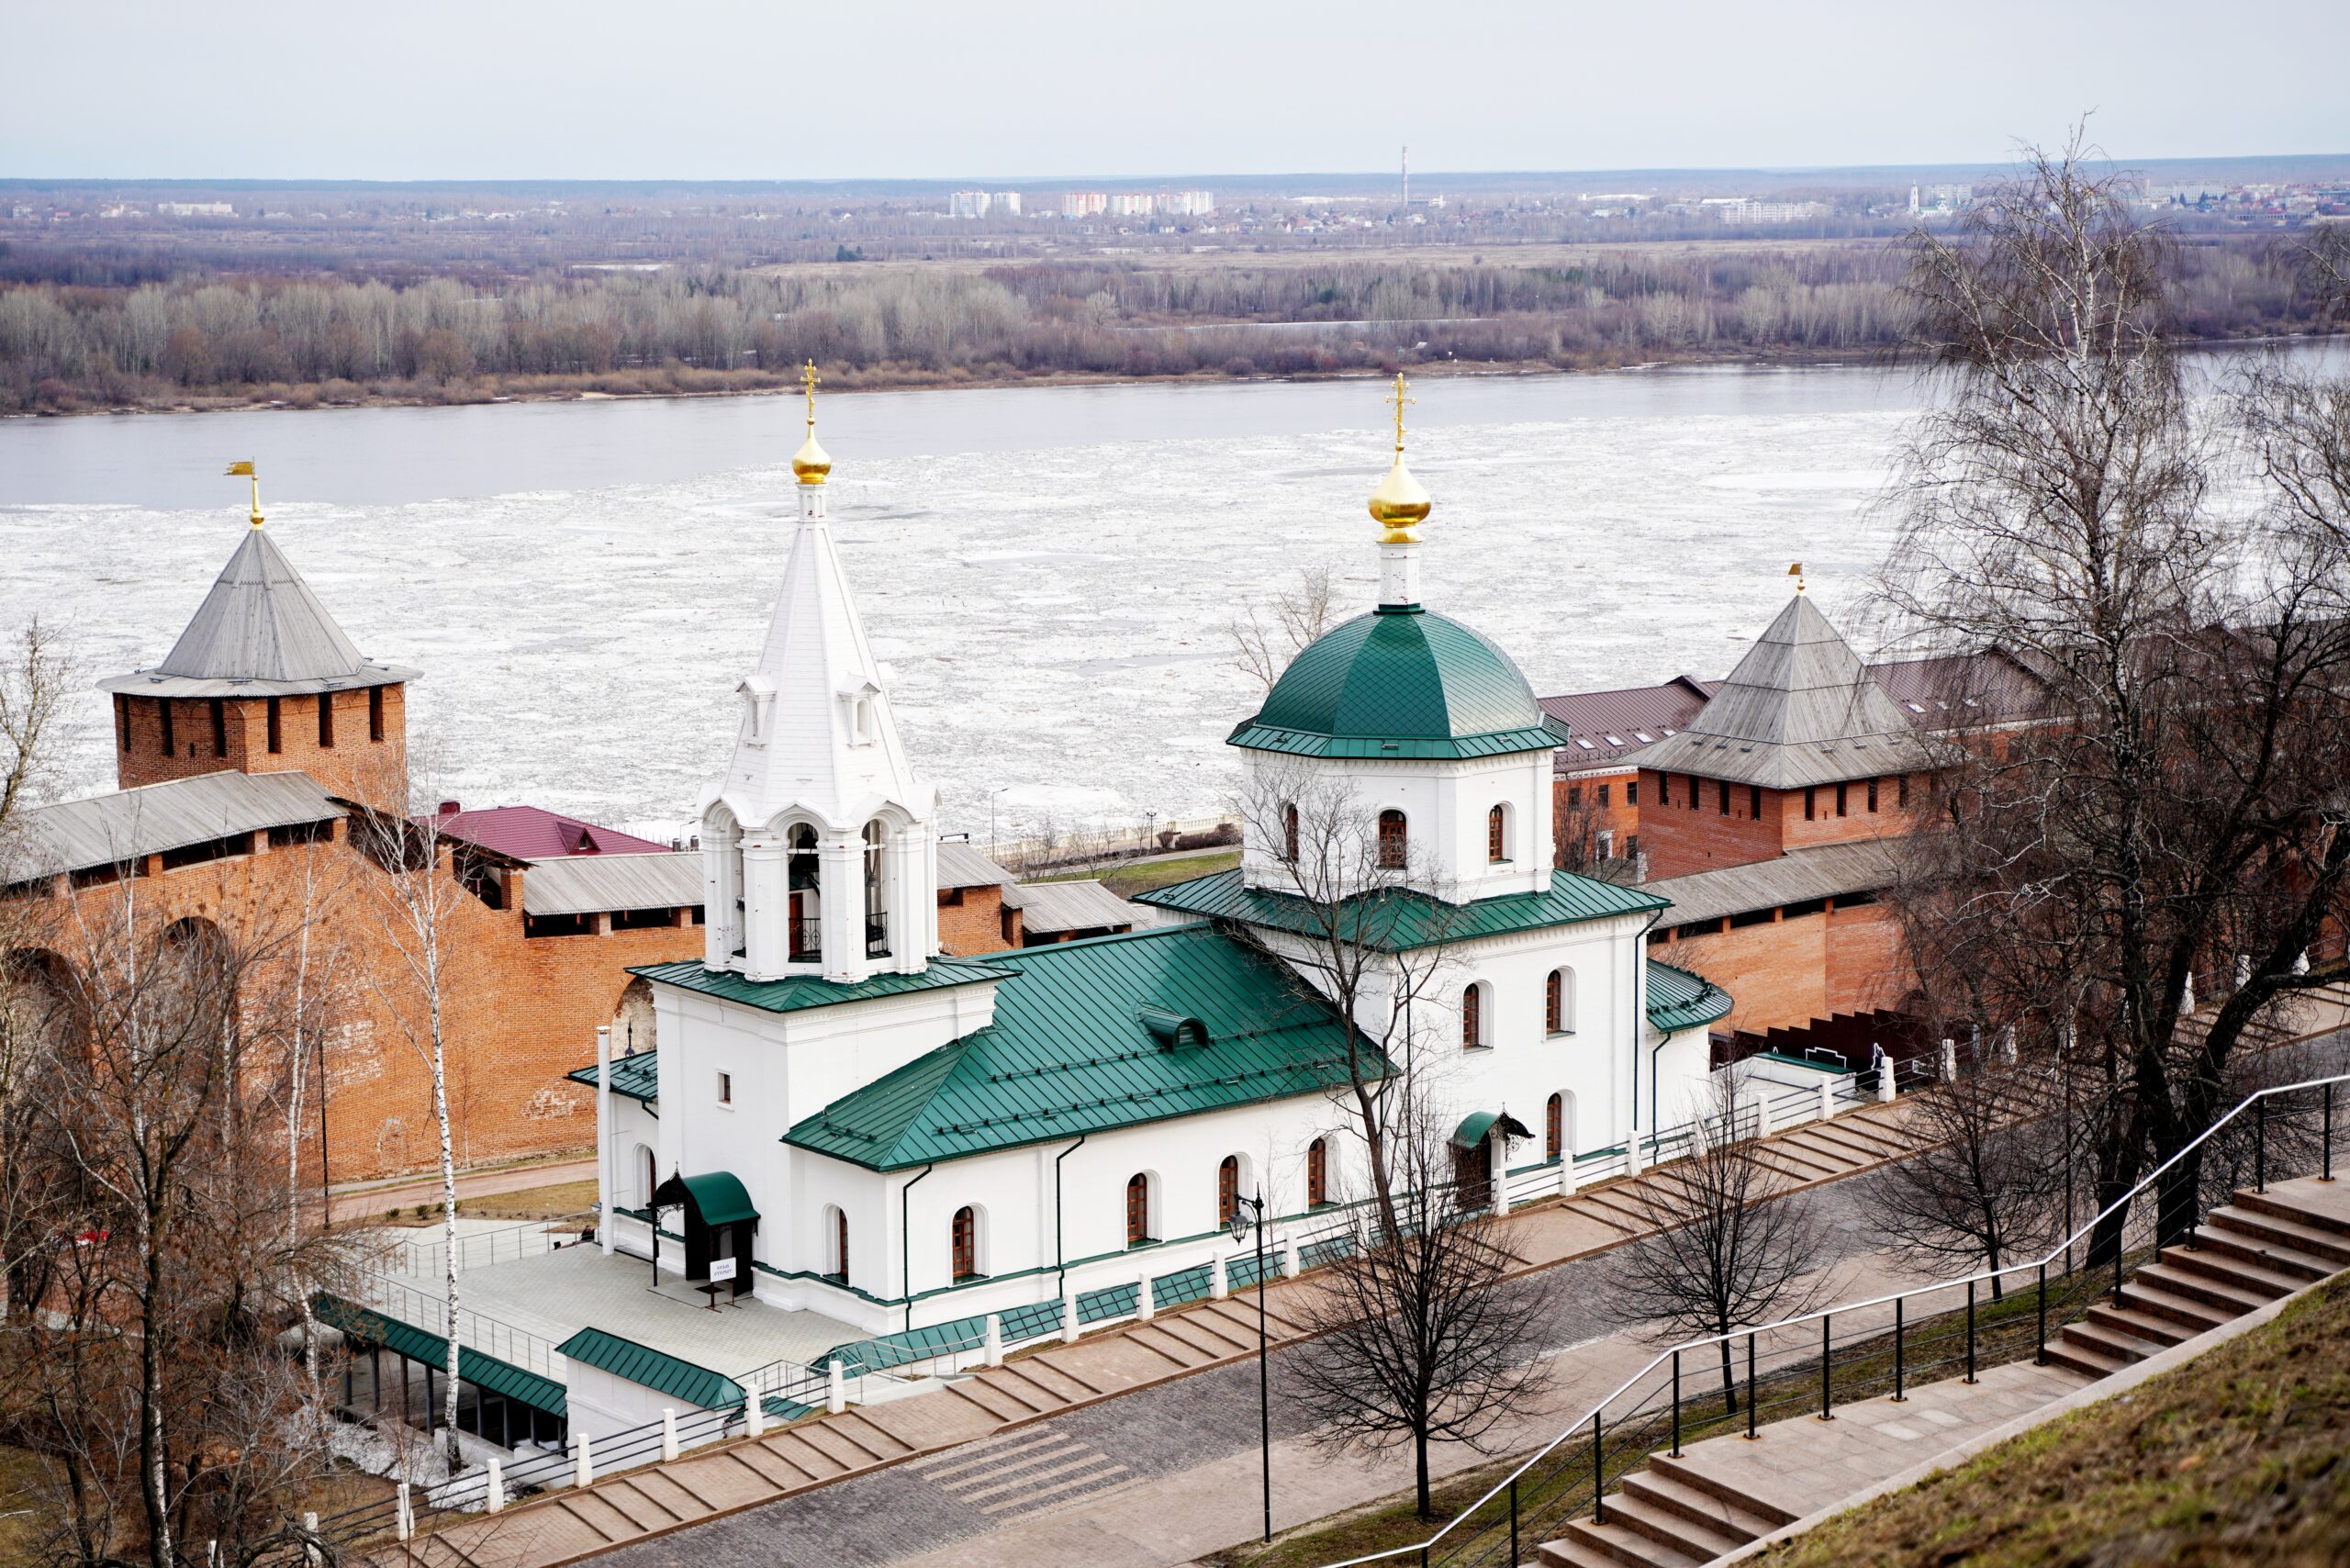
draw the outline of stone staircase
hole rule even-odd
[[[1834,1119],[1804,1123],[1753,1145],[1758,1159],[1773,1174],[1774,1190],[1797,1187],[1850,1175],[1916,1152],[1916,1139],[1905,1131],[1908,1106],[1897,1101],[1886,1106],[1842,1107]],[[1641,1199],[1662,1181],[1670,1181],[1673,1168],[1666,1163],[1643,1173],[1579,1192],[1567,1203],[1573,1212],[1596,1220],[1625,1238],[1652,1230],[1651,1210]]]
[[[2119,1305],[2102,1304],[2049,1344],[2045,1367],[2024,1362],[1989,1369],[1973,1384],[1955,1380],[1915,1388],[1902,1405],[1880,1398],[1838,1407],[1834,1423],[1802,1416],[1766,1425],[1754,1441],[1738,1433],[1690,1444],[1680,1459],[1655,1453],[1606,1500],[1604,1523],[1580,1518],[1537,1550],[1537,1561],[1552,1568],[1697,1568],[2121,1369],[2350,1266],[2350,1181],[2272,1182],[2266,1194],[2240,1191],[2195,1231],[2192,1245],[2165,1248],[2124,1284]]]
[[[2104,1376],[2212,1328],[2350,1265],[2350,1219],[2286,1193],[2300,1183],[2279,1184],[2268,1194],[2238,1191],[2230,1204],[2214,1210],[2184,1244],[2162,1248],[2154,1262],[2140,1267],[2119,1292],[2119,1302],[2097,1305],[2046,1348],[2049,1360],[2094,1378]]]

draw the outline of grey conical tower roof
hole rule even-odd
[[[1903,771],[1922,765],[1926,756],[1912,726],[1807,596],[1798,593],[1744,656],[1718,692],[1677,734],[1642,752],[1641,767],[1781,789],[1796,788]]]
[[[105,689],[176,696],[228,695],[233,692],[283,694],[379,684],[412,678],[416,672],[366,661],[263,527],[253,526],[245,535],[168,655],[154,666],[101,684]]]

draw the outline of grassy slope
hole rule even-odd
[[[1986,1452],[1968,1464],[1846,1515],[1760,1558],[1772,1568],[1821,1568],[1852,1563],[2007,1565],[2340,1564],[2350,1545],[2350,1279],[2339,1276],[2263,1327],[2126,1394],[2067,1416]]]

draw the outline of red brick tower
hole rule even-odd
[[[125,788],[228,770],[253,773],[302,770],[336,796],[405,812],[404,690],[419,671],[364,659],[263,528],[256,489],[251,527],[169,654],[158,665],[99,683],[114,696],[118,785]]]

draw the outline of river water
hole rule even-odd
[[[735,722],[730,693],[760,643],[796,510],[785,460],[800,439],[796,399],[755,397],[0,421],[0,630],[38,612],[60,626],[88,680],[151,664],[163,655],[243,531],[243,483],[220,476],[229,459],[257,459],[270,528],[364,653],[423,669],[408,710],[428,790],[478,804],[531,802],[611,822],[682,818],[723,762]],[[1337,566],[1351,600],[1372,601],[1377,566],[1363,500],[1388,461],[1381,384],[1351,381],[852,394],[822,401],[834,524],[912,755],[943,790],[942,829],[984,831],[995,790],[1006,835],[1044,823],[1191,816],[1220,811],[1237,773],[1224,737],[1260,696],[1230,659],[1233,611],[1316,562]],[[1788,562],[1803,559],[1825,610],[1852,612],[1891,532],[1878,496],[1919,391],[1907,377],[1866,367],[1429,378],[1414,386],[1412,466],[1437,498],[1423,553],[1426,599],[1497,639],[1543,693],[1723,674],[1784,600]],[[60,755],[68,795],[111,785],[107,710],[95,692],[69,714]]]

